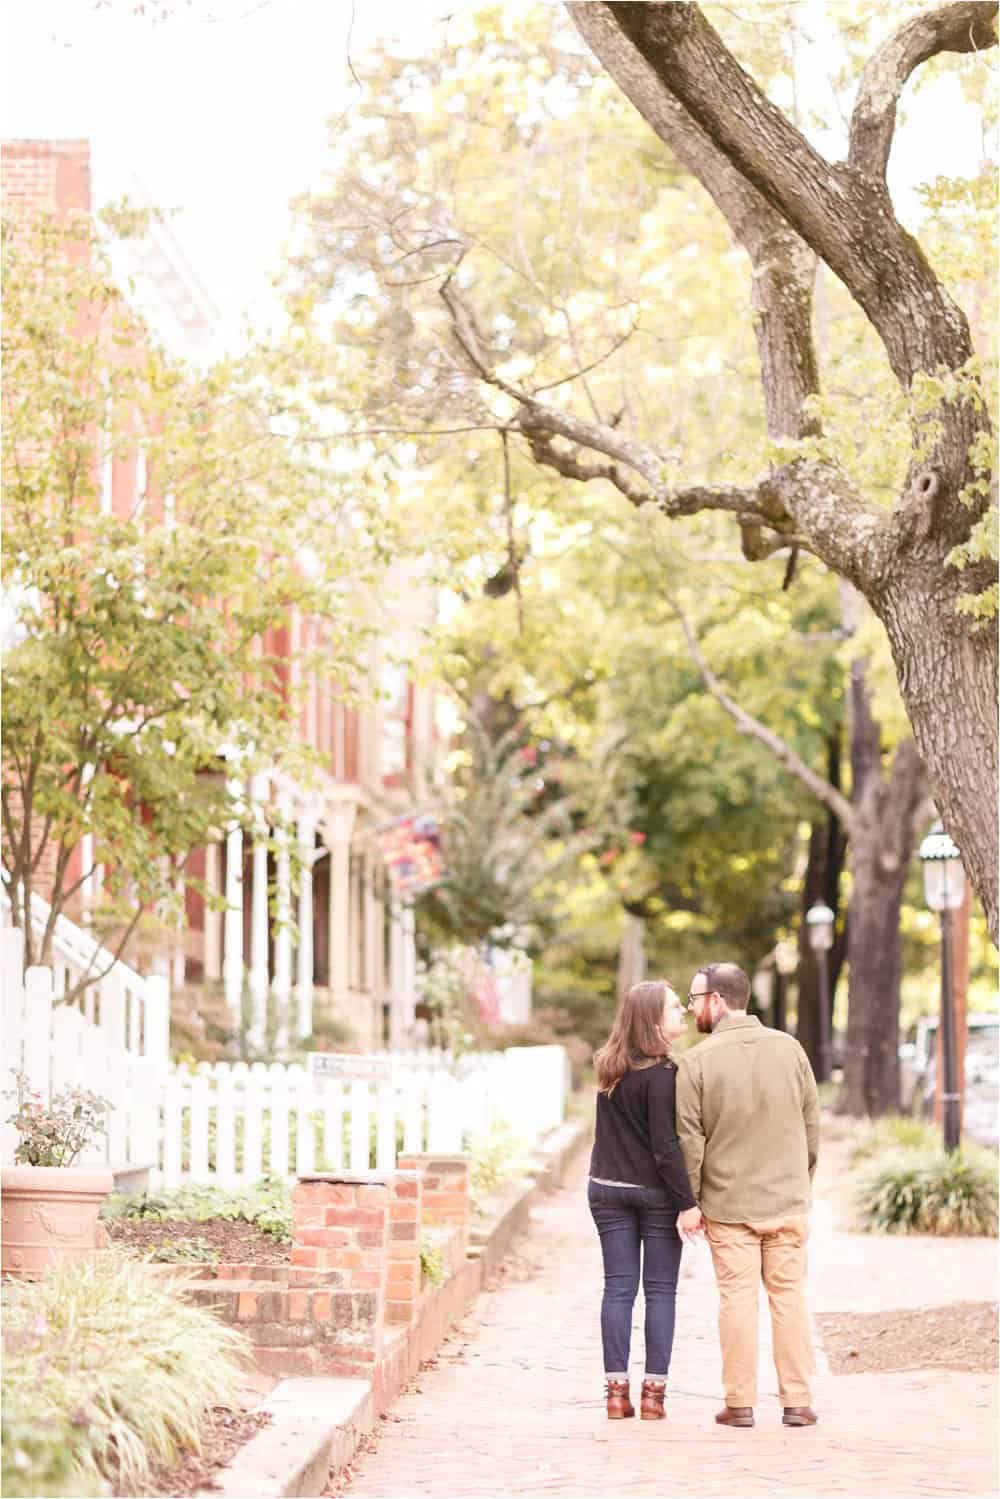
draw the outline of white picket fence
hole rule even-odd
[[[29,1088],[45,1103],[67,1087],[82,1087],[97,1092],[111,1104],[106,1135],[98,1138],[81,1156],[83,1164],[150,1165],[158,1159],[159,1095],[165,1068],[152,1058],[128,1051],[117,1023],[121,1009],[109,1005],[103,1009],[103,1023],[94,1023],[77,1005],[57,1003],[53,970],[38,965],[23,972],[23,934],[19,929],[5,928],[0,933],[0,969],[4,1042],[0,1087],[3,1123],[0,1150],[4,1163],[12,1163],[18,1135],[6,1121],[16,1106],[14,1073],[25,1073]]]
[[[51,987],[53,998],[58,1001],[83,979],[88,985],[74,1002],[87,1020],[109,1031],[121,1048],[132,1056],[154,1063],[158,1077],[165,1077],[169,1054],[170,988],[166,979],[158,976],[143,977],[102,947],[83,929],[61,914],[56,919],[52,940]],[[40,897],[33,893],[30,902],[31,924],[34,935],[40,940],[49,922],[51,907]],[[0,906],[5,924],[10,918],[11,902],[6,888],[0,884]]]
[[[4,1121],[13,1110],[14,1072],[22,1071],[45,1103],[66,1087],[85,1087],[109,1101],[108,1131],[83,1154],[82,1162],[149,1167],[152,1185],[173,1186],[185,1181],[234,1186],[254,1181],[265,1173],[282,1176],[319,1169],[360,1171],[392,1168],[400,1152],[454,1153],[505,1121],[517,1136],[531,1142],[562,1121],[568,1088],[566,1056],[561,1046],[521,1047],[454,1058],[441,1051],[372,1054],[380,1080],[315,1078],[297,1064],[201,1064],[193,1071],[171,1065],[159,1044],[147,1055],[141,1048],[160,1032],[148,1020],[157,1005],[169,1005],[165,980],[134,981],[127,975],[104,987],[91,1008],[56,1002],[70,972],[32,966],[23,974],[23,933],[7,926],[0,931],[4,1057],[0,1079]],[[116,998],[130,992],[146,1019],[138,1028],[122,1022],[123,1010]],[[18,1138],[11,1125],[2,1125],[2,1161],[11,1163]]]
[[[158,1180],[168,1187],[186,1180],[232,1187],[254,1181],[265,1173],[278,1176],[322,1170],[392,1169],[400,1152],[460,1153],[471,1137],[483,1136],[502,1122],[529,1143],[563,1121],[568,1078],[565,1051],[558,1045],[465,1055],[454,1061],[445,1053],[377,1053],[371,1059],[391,1064],[391,1076],[376,1080],[314,1079],[297,1064],[201,1064],[194,1070],[172,1069],[164,1087]]]

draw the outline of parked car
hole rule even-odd
[[[968,1014],[965,1066],[965,1104],[963,1114],[963,1131],[969,1137],[982,1143],[996,1145],[998,1141],[998,1114],[1000,1110],[1000,1012]],[[930,1017],[918,1022],[914,1041],[900,1046],[901,1100],[903,1110],[927,1118],[932,1117],[937,1083],[936,1074],[938,1017]]]

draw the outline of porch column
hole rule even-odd
[[[268,868],[267,829],[263,807],[268,785],[267,775],[257,774],[251,780],[251,798],[253,809],[254,833],[251,908],[251,943],[249,984],[251,1000],[251,1014],[248,1040],[255,1050],[264,1046],[269,984],[269,923],[267,877]]]
[[[218,894],[220,879],[220,846],[216,843],[208,843],[205,850],[205,875],[206,897],[204,907],[204,928],[203,951],[205,981],[218,979],[221,975],[221,913],[213,908],[208,897]]]
[[[276,894],[274,948],[274,979],[273,988],[277,1013],[277,1022],[275,1044],[279,1054],[287,1051],[289,1042],[289,1009],[292,986],[291,883],[291,865],[287,824],[276,829],[275,840],[277,845],[276,868]],[[285,801],[281,807],[282,823],[286,824],[290,814],[289,804]]]
[[[298,830],[300,865],[298,907],[298,934],[296,1000],[296,1037],[302,1039],[312,1034],[313,1022],[313,881],[312,870],[315,851],[316,816],[311,810],[300,817]]]
[[[338,800],[329,807],[325,832],[330,854],[329,911],[329,979],[331,1004],[335,1012],[348,1019],[348,1002],[350,986],[350,841],[356,813],[356,803],[352,800]]]
[[[393,892],[389,900],[389,971],[388,976],[390,1008],[390,1048],[395,1049],[405,1047],[407,1040],[408,1020],[405,996],[407,976],[405,916],[402,900]]]
[[[172,945],[171,962],[171,983],[178,988],[186,983],[186,958],[185,941],[187,929],[187,921],[185,907],[185,883],[182,873],[175,877],[174,888],[180,911],[180,925],[176,930]]]
[[[243,881],[242,877],[243,837],[239,823],[233,822],[229,827],[226,839],[226,857],[223,980],[226,1002],[231,1018],[238,1022],[241,1012],[243,977]],[[240,782],[234,780],[229,782],[229,793],[233,802],[238,804],[241,798]]]

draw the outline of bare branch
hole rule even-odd
[[[997,6],[993,0],[965,0],[932,9],[900,25],[872,56],[862,74],[851,121],[848,164],[868,176],[884,181],[895,129],[897,101],[907,81],[915,69],[940,52],[969,53],[992,47],[997,43]]]
[[[851,803],[836,787],[809,767],[784,739],[743,709],[724,689],[707,663],[691,624],[683,610],[669,591],[665,591],[666,601],[680,623],[692,658],[707,689],[731,717],[741,733],[756,739],[767,747],[771,754],[815,796],[834,813],[850,836],[855,826],[855,814]]]

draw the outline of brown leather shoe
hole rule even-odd
[[[665,1380],[643,1380],[641,1392],[640,1416],[641,1420],[660,1420],[665,1419],[664,1401],[665,1395]]]
[[[607,1380],[606,1385],[607,1418],[613,1420],[634,1417],[635,1411],[629,1396],[629,1385],[627,1381]]]
[[[808,1406],[788,1407],[783,1408],[782,1424],[786,1426],[795,1427],[813,1426],[817,1423],[818,1417],[814,1410]]]
[[[753,1407],[731,1407],[727,1405],[715,1415],[715,1422],[721,1425],[746,1428],[755,1426]]]

